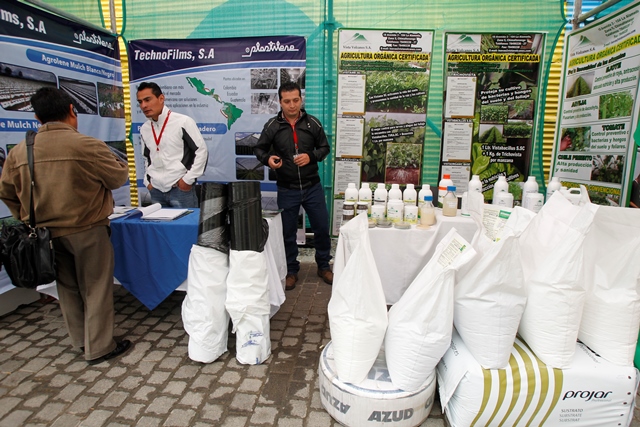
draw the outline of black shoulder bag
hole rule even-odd
[[[29,130],[26,135],[27,154],[31,185],[30,192],[30,214],[28,224],[22,222],[14,225],[4,225],[0,234],[0,256],[7,272],[14,286],[22,288],[35,288],[40,285],[46,284],[55,280],[55,267],[54,252],[49,230],[43,227],[37,228],[34,205],[33,192],[35,186],[34,173],[33,146],[36,132]]]

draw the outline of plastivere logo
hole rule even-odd
[[[590,39],[583,35],[573,39],[575,41],[570,50],[570,56],[578,56],[595,51],[596,47]]]
[[[261,45],[260,42],[256,42],[256,44],[245,48],[246,54],[242,55],[242,57],[251,57],[255,53],[283,52],[292,52],[300,50],[294,45],[292,44],[287,45],[279,42],[281,41],[270,41],[265,45]]]
[[[457,35],[451,35],[447,40],[447,52],[480,52],[481,40],[482,35],[476,34],[469,35],[467,34],[461,34]]]
[[[342,45],[342,50],[364,50],[366,51],[371,50],[371,44],[363,34],[355,32],[352,37],[344,41]]]
[[[74,33],[74,38],[73,42],[77,44],[81,44],[84,42],[92,44],[97,45],[113,50],[114,48],[112,43],[107,41],[102,40],[100,36],[95,34],[87,35],[84,30],[80,33]]]

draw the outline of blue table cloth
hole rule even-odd
[[[111,221],[112,234],[111,239],[115,254],[115,266],[114,275],[121,284],[149,309],[153,309],[171,294],[187,277],[189,256],[192,245],[196,243],[198,234],[199,209],[194,209],[192,213],[172,221],[151,221],[128,217],[119,218]]]

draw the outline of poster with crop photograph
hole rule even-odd
[[[634,179],[637,175],[633,168],[636,151],[632,136],[636,130],[638,121],[638,80],[640,76],[640,37],[637,33],[640,23],[640,3],[634,3],[568,34],[565,46],[563,80],[553,159],[551,175],[559,178],[563,185],[570,188],[585,185],[592,203],[610,206],[635,206],[633,192],[637,185]]]
[[[339,33],[338,64],[337,113],[336,164],[346,160],[356,160],[360,169],[356,180],[352,181],[359,188],[363,182],[369,183],[373,191],[379,182],[388,185],[396,183],[403,187],[407,184],[419,185],[421,176],[431,58],[433,39],[433,31],[341,29]],[[334,185],[334,217],[341,214],[340,201],[343,197],[343,187]],[[345,182],[346,178],[340,175],[344,169],[335,167],[334,183]],[[333,233],[337,234],[340,221],[333,221]]]
[[[529,173],[535,132],[536,114],[539,107],[539,90],[545,35],[538,33],[494,33],[488,34],[446,33],[445,38],[446,55],[444,69],[445,83],[441,161],[441,173],[450,173],[459,194],[467,190],[467,184],[472,175],[479,175],[486,200],[492,200],[493,186],[499,175],[505,175],[513,188],[517,201],[520,194],[518,183],[525,181]]]

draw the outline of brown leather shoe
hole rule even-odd
[[[322,278],[324,282],[330,285],[332,285],[333,281],[333,273],[330,269],[320,270],[320,268],[317,272],[317,275]]]
[[[298,280],[298,276],[294,274],[287,274],[285,280],[285,290],[287,291],[292,290],[296,287],[296,283]]]

